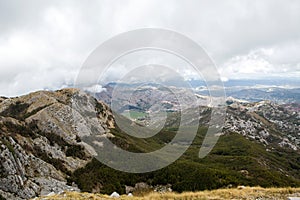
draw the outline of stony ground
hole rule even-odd
[[[285,200],[289,197],[300,197],[300,188],[269,188],[267,189],[259,187],[239,187],[241,188],[227,189],[221,189],[209,191],[193,192],[188,192],[179,194],[175,193],[166,193],[162,194],[158,193],[151,193],[141,197],[129,197],[125,195],[120,196],[118,199],[127,200],[131,199],[132,200],[146,199],[147,200],[157,199],[164,200],[172,200],[170,199],[183,200],[193,199],[214,200],[226,199],[235,200],[278,200],[282,199]],[[86,193],[71,192],[67,192],[59,195],[55,195],[44,197],[39,198],[35,198],[35,200],[57,200],[61,199],[72,200],[81,200],[90,199],[99,200],[114,199],[106,195]]]

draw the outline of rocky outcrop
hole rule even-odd
[[[263,101],[255,103],[234,102],[228,106],[227,113],[227,118],[225,127],[224,132],[236,132],[243,135],[248,138],[255,140],[265,145],[266,147],[271,148],[275,145],[283,148],[287,148],[295,151],[299,151],[300,147],[300,124],[299,122],[300,116],[299,112],[289,110],[283,105],[279,105],[269,101]]]
[[[78,90],[74,89],[65,89],[54,92],[44,91],[35,92],[21,97],[13,98],[0,98],[0,105],[0,195],[7,199],[27,199],[42,195],[46,195],[52,192],[59,193],[65,190],[74,191],[79,191],[78,187],[74,184],[68,185],[67,182],[68,175],[78,168],[82,167],[92,159],[93,150],[79,138],[83,135],[95,134],[95,133],[103,135],[109,134],[109,128],[113,128],[114,122],[111,112],[105,104],[97,101],[93,98]],[[84,107],[81,103],[85,103]]]
[[[113,137],[110,131],[114,127],[115,123],[112,112],[108,106],[83,92],[76,89],[65,89],[54,92],[46,91],[40,91],[16,98],[8,98],[0,97],[0,196],[9,199],[27,199],[50,193],[60,193],[65,190],[80,191],[74,183],[68,182],[70,174],[90,162],[93,156],[97,154],[94,148],[82,139],[86,136],[94,136],[98,138]],[[223,134],[234,132],[241,134],[250,139],[255,140],[265,145],[267,150],[277,147],[286,148],[299,152],[300,146],[300,136],[299,111],[287,109],[283,106],[268,102],[250,103],[238,101],[232,98],[227,110],[227,119]],[[200,123],[205,126],[209,123],[211,108],[202,105],[200,115]],[[166,124],[171,127],[176,125],[178,120],[178,113],[174,109],[170,115],[170,119]],[[190,121],[184,121],[184,125],[198,124],[198,116]],[[135,187],[127,187],[128,191],[142,188],[146,185],[135,185]],[[169,186],[157,187],[157,191],[169,191]],[[93,142],[101,148],[104,144],[99,141]],[[98,192],[101,185],[94,191]],[[177,108],[174,104],[172,109]],[[194,107],[199,106],[195,103]]]

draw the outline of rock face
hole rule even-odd
[[[84,136],[114,137],[110,131],[114,127],[115,123],[112,113],[108,106],[83,92],[76,89],[64,89],[55,92],[45,91],[35,92],[24,96],[13,98],[0,97],[0,198],[13,199],[27,199],[51,193],[59,193],[65,190],[78,191],[78,186],[67,181],[70,174],[90,162],[96,153],[93,147],[83,141]],[[290,149],[299,153],[300,145],[300,126],[299,122],[300,116],[297,108],[286,107],[269,102],[250,103],[233,101],[228,105],[226,125],[223,134],[234,132],[244,135],[246,138],[253,139],[265,145],[267,150],[271,151],[274,145]],[[210,107],[201,106],[201,125],[207,124],[210,118]],[[174,112],[170,116],[170,127],[178,122],[178,113]],[[125,188],[130,192],[137,188],[144,188],[149,186],[138,184],[134,187]],[[187,126],[193,124],[193,120],[199,120],[198,117],[190,121],[184,122]],[[168,187],[160,187],[156,191],[169,191]],[[242,169],[241,174],[247,176],[247,171]],[[95,144],[101,147],[103,143],[99,142]]]
[[[109,133],[109,128],[113,127],[114,122],[111,112],[107,106],[82,92],[75,89],[66,89],[53,92],[41,91],[15,98],[0,98],[0,195],[7,199],[27,199],[42,195],[46,195],[51,192],[58,193],[65,190],[78,191],[77,185],[68,185],[67,182],[68,175],[75,170],[83,166],[91,160],[93,153],[92,149],[88,148],[88,145],[81,141],[80,136],[84,135],[92,134],[91,130],[104,136]],[[81,106],[82,101],[91,105]],[[87,123],[94,128],[87,127]],[[86,117],[86,113],[91,114]]]
[[[292,111],[284,105],[279,105],[269,101],[262,101],[257,103],[247,103],[235,102],[228,106],[227,113],[227,118],[225,127],[224,132],[236,132],[243,135],[248,138],[255,140],[263,144],[268,148],[272,149],[274,145],[283,148],[291,149],[291,150],[299,152],[300,146],[300,113],[296,111]]]
[[[266,91],[262,90],[253,90],[238,91],[236,94],[228,92],[235,97],[227,97],[227,115],[225,128],[222,134],[234,132],[238,133],[249,139],[258,141],[270,149],[274,146],[285,148],[295,151],[300,151],[300,104],[295,102],[299,102],[299,89],[288,90],[277,88],[273,88]],[[165,109],[169,111],[169,119],[166,123],[167,126],[175,127],[179,125],[178,111],[182,108],[184,113],[190,113],[200,106],[200,124],[205,126],[209,124],[211,110],[209,108],[210,101],[216,101],[216,99],[212,99],[208,96],[196,94],[197,102],[191,102],[190,107],[186,109],[179,106],[174,96],[170,94],[168,90],[160,90],[158,86],[152,84],[141,87],[135,91],[136,87],[122,86],[124,93],[120,99],[114,99],[114,101],[118,101],[128,109],[135,111],[142,112],[148,111],[151,105],[159,104],[163,105]],[[110,104],[115,84],[111,83],[103,87],[106,88],[95,96],[109,104]],[[187,121],[179,122],[186,126],[198,125],[199,120],[198,117]],[[177,89],[176,95],[182,98],[186,96],[186,90],[182,89]],[[159,124],[161,118],[152,118],[151,124]],[[148,119],[136,119],[140,124]],[[287,104],[279,104],[273,102],[294,102]],[[257,102],[249,102],[245,100],[255,101]],[[242,96],[244,100],[238,98]],[[269,101],[262,100],[267,98]],[[132,95],[128,97],[125,95]]]

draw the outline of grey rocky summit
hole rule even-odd
[[[0,103],[0,195],[7,199],[27,199],[42,195],[46,195],[52,192],[59,193],[65,190],[74,191],[79,191],[78,187],[74,184],[67,184],[68,175],[78,168],[82,167],[91,160],[93,152],[91,148],[80,139],[81,134],[90,134],[90,128],[82,123],[74,123],[74,120],[89,120],[86,124],[93,125],[95,130],[104,135],[109,132],[109,128],[114,125],[111,113],[106,105],[100,102],[94,102],[99,107],[104,109],[100,112],[96,112],[93,106],[85,106],[85,109],[91,108],[90,113],[95,113],[95,115],[90,117],[83,116],[81,111],[73,102],[81,99],[92,98],[80,91],[75,89],[66,89],[53,92],[41,91],[15,98],[1,98]]]
[[[109,107],[104,103],[77,89],[64,89],[53,92],[47,91],[40,91],[14,98],[0,98],[0,195],[7,199],[27,199],[42,195],[60,193],[66,190],[73,191],[80,191],[74,183],[67,181],[70,174],[90,162],[97,153],[95,146],[103,149],[103,143],[99,140],[106,137],[115,137],[112,130],[116,123]],[[228,134],[235,132],[264,145],[266,151],[283,148],[299,153],[300,145],[300,137],[299,110],[289,105],[280,105],[267,101],[255,103],[249,103],[230,99],[230,103],[227,108],[227,117],[223,134]],[[203,127],[209,123],[211,108],[200,103],[200,123]],[[174,104],[166,125],[170,127],[177,125],[178,117]],[[186,126],[196,124],[197,118],[182,122]],[[169,191],[171,187],[156,187],[156,191]],[[96,141],[91,141],[94,146],[84,139],[88,137],[100,139]],[[186,112],[199,106],[199,102],[190,107],[181,112]],[[127,193],[132,192],[135,188],[127,187]],[[151,104],[154,100],[150,99],[146,104]],[[202,100],[207,98],[200,96]]]

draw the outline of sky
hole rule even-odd
[[[94,49],[102,43],[115,35],[128,31],[141,28],[161,28],[173,30],[189,37],[203,47],[216,65],[221,77],[225,81],[232,79],[260,79],[269,78],[298,79],[300,74],[300,0],[226,0],[222,1],[212,0],[203,1],[199,0],[189,0],[185,1],[171,0],[91,0],[87,1],[71,0],[53,0],[49,1],[29,0],[25,1],[19,0],[0,0],[0,96],[13,96],[44,89],[58,89],[72,84],[84,62]]]

